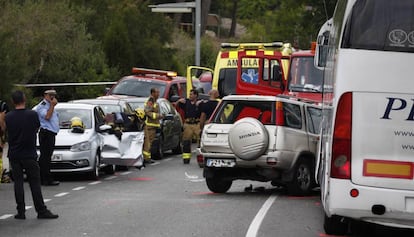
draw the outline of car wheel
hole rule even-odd
[[[343,217],[335,215],[328,217],[325,213],[324,222],[324,229],[327,235],[346,235],[348,231],[348,223],[343,220]]]
[[[173,154],[182,154],[182,148],[181,139],[179,139],[177,146],[173,149],[172,150]]]
[[[107,165],[104,169],[105,173],[111,175],[115,173],[116,166],[114,165]]]
[[[162,137],[158,137],[160,138],[154,140],[151,146],[151,158],[154,160],[159,160],[163,158],[163,152],[162,141]]]
[[[95,157],[93,166],[93,170],[89,173],[90,178],[93,180],[98,180],[99,178],[99,174],[100,158],[100,153],[101,152],[97,151]]]
[[[248,117],[239,120],[230,128],[229,133],[228,140],[230,148],[235,155],[241,159],[249,161],[257,159],[261,155],[268,149],[269,140],[267,131],[263,124],[255,118]]]
[[[215,193],[226,193],[230,188],[232,184],[232,181],[226,180],[221,179],[223,178],[213,177],[211,178],[206,178],[206,183],[209,190]]]
[[[313,169],[312,162],[304,158],[302,159],[298,159],[297,163],[293,171],[293,177],[291,181],[288,186],[288,190],[291,195],[302,196],[309,195],[314,187],[315,187],[314,174]]]

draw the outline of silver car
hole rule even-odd
[[[314,174],[317,145],[319,138],[319,127],[321,119],[321,108],[317,105],[290,98],[271,96],[247,95],[233,95],[224,97],[217,109],[212,116],[210,123],[205,126],[201,138],[200,157],[204,162],[204,175],[208,187],[211,191],[219,193],[227,192],[231,187],[233,180],[242,179],[266,182],[270,181],[274,185],[280,185],[287,186],[289,193],[295,195],[309,195],[315,186]]]
[[[114,165],[109,165],[101,163],[101,154],[104,143],[104,136],[98,127],[104,124],[104,113],[100,106],[88,104],[60,103],[56,105],[55,109],[58,113],[60,130],[56,137],[55,148],[51,160],[51,172],[57,173],[68,172],[84,172],[89,174],[92,179],[98,179],[100,168],[109,174],[114,174]],[[80,118],[84,126],[83,130],[73,130],[71,127],[71,120],[75,117]]]

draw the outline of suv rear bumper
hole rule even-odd
[[[202,153],[204,160],[204,165],[206,165],[208,159],[231,159],[235,160],[236,164],[235,168],[239,167],[240,168],[271,168],[283,170],[290,170],[295,161],[296,157],[296,153],[289,151],[275,151],[273,152],[269,152],[253,160],[243,160],[237,157],[236,155],[227,153]]]

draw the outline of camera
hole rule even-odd
[[[6,114],[9,110],[9,107],[8,106],[5,102],[0,100],[0,112],[6,112]]]

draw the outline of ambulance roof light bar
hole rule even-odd
[[[270,43],[223,43],[221,44],[221,48],[229,48],[252,49],[259,49],[267,47],[281,47],[285,44],[282,42],[272,42]]]
[[[175,77],[177,76],[177,72],[171,71],[158,70],[152,69],[141,68],[133,67],[132,69],[132,73],[135,74],[149,75],[147,74],[157,75],[171,77]]]

